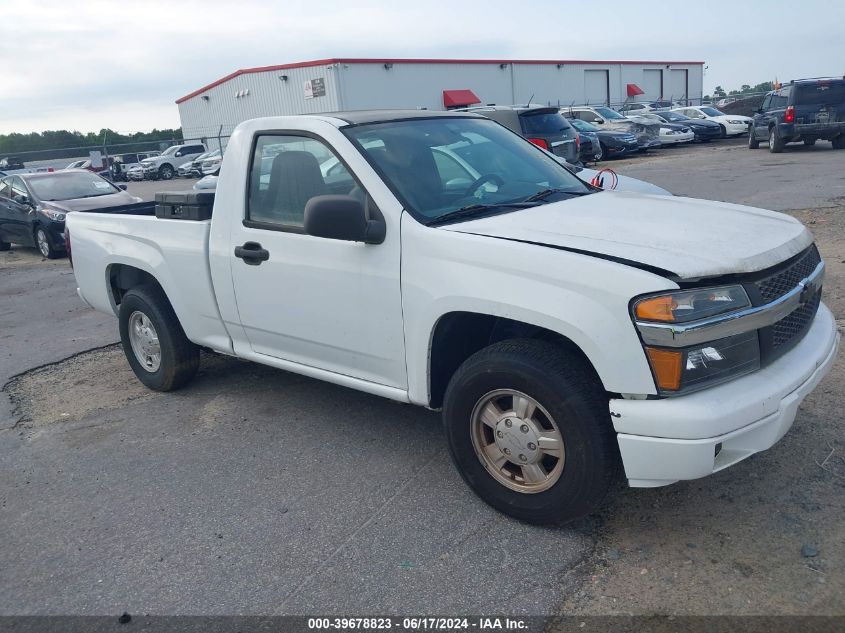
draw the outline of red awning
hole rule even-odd
[[[640,87],[633,83],[627,83],[627,96],[632,97],[645,94],[643,90]]]
[[[457,90],[443,90],[443,99],[444,107],[448,108],[453,107],[461,107],[481,103],[481,101],[470,89],[461,89]]]

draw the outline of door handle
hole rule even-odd
[[[249,241],[241,246],[235,247],[234,252],[235,257],[243,259],[246,264],[256,266],[269,259],[270,254],[267,250],[262,248],[261,244]]]

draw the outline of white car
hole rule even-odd
[[[726,114],[710,106],[687,106],[689,107],[673,108],[672,111],[678,112],[693,119],[704,119],[711,120],[718,123],[722,128],[722,137],[735,136],[748,133],[752,123],[752,118],[741,115]]]
[[[834,364],[840,336],[832,313],[821,301],[825,265],[807,228],[794,218],[767,210],[697,199],[592,190],[529,142],[483,116],[431,111],[362,111],[255,119],[241,123],[232,134],[217,191],[172,194],[162,216],[71,212],[66,221],[79,297],[91,307],[117,317],[125,355],[138,380],[151,389],[170,392],[196,378],[203,348],[442,412],[445,441],[441,444],[476,495],[501,511],[534,524],[572,521],[596,510],[622,466],[630,486],[653,487],[711,475],[771,447],[789,431],[803,401]],[[278,436],[301,431],[301,422],[284,415],[285,393],[279,393]],[[745,467],[735,478],[768,477],[765,458]],[[470,182],[449,154],[457,155],[482,176]],[[320,165],[334,155],[343,167],[325,177]],[[244,479],[253,465],[233,464]],[[364,440],[351,432],[346,450]],[[364,429],[370,435],[380,433],[381,421]],[[710,485],[730,485],[730,474]]]
[[[659,117],[659,112],[653,113],[645,113],[627,116],[632,120],[640,122],[653,123],[660,123],[659,138],[661,145],[670,145],[682,143],[692,142],[695,137],[694,132],[688,127],[681,124],[676,124],[666,123],[663,119]]]
[[[124,171],[127,180],[138,181],[143,181],[145,177],[144,166],[140,163],[136,163],[127,166]]]
[[[177,168],[184,163],[192,161],[202,154],[207,152],[205,145],[200,143],[187,143],[169,147],[157,156],[146,158],[141,161],[145,178],[152,180],[158,179],[165,180],[171,180],[177,173]]]

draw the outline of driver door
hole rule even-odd
[[[33,235],[34,209],[30,203],[21,202],[25,199],[31,200],[30,194],[21,178],[15,176],[8,179],[8,183],[2,190],[3,217],[2,221],[3,227],[4,241],[30,246],[35,244]]]

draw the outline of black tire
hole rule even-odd
[[[61,256],[63,252],[56,249],[52,239],[47,231],[40,227],[37,227],[35,231],[34,236],[36,247],[42,256],[48,259],[55,259]]]
[[[840,134],[840,135],[832,139],[832,149],[845,149],[845,134]]]
[[[174,168],[168,164],[163,164],[159,169],[158,173],[161,180],[170,180],[174,177],[175,173]]]
[[[783,152],[785,145],[779,134],[777,127],[775,125],[769,129],[769,151],[772,153],[779,153]]]
[[[805,146],[814,146],[816,143],[816,139],[804,139],[803,142]]]
[[[759,141],[756,137],[756,132],[753,126],[749,129],[748,144],[748,149],[759,149]]]
[[[119,310],[119,329],[125,355],[136,376],[148,388],[158,391],[169,391],[177,389],[188,383],[196,375],[199,365],[199,348],[187,338],[169,301],[160,288],[153,285],[141,285],[130,290],[123,296]],[[156,370],[152,371],[143,365],[133,350],[129,334],[130,317],[137,311],[149,319],[157,335],[160,349],[160,363]]]
[[[11,244],[7,242],[1,241],[0,242],[0,252],[10,250],[11,246]]]
[[[725,125],[719,124],[720,128],[720,138],[724,139],[727,137],[727,133]]]
[[[515,339],[501,342],[479,351],[463,363],[451,379],[444,398],[443,421],[452,458],[465,481],[481,499],[500,511],[521,520],[538,524],[558,524],[570,522],[587,515],[599,507],[617,476],[620,462],[617,443],[608,408],[608,400],[598,379],[581,359],[553,343],[526,339]],[[554,419],[563,439],[563,468],[554,484],[542,491],[530,493],[513,490],[494,478],[474,448],[472,416],[477,404],[497,390],[516,390],[536,400]]]

